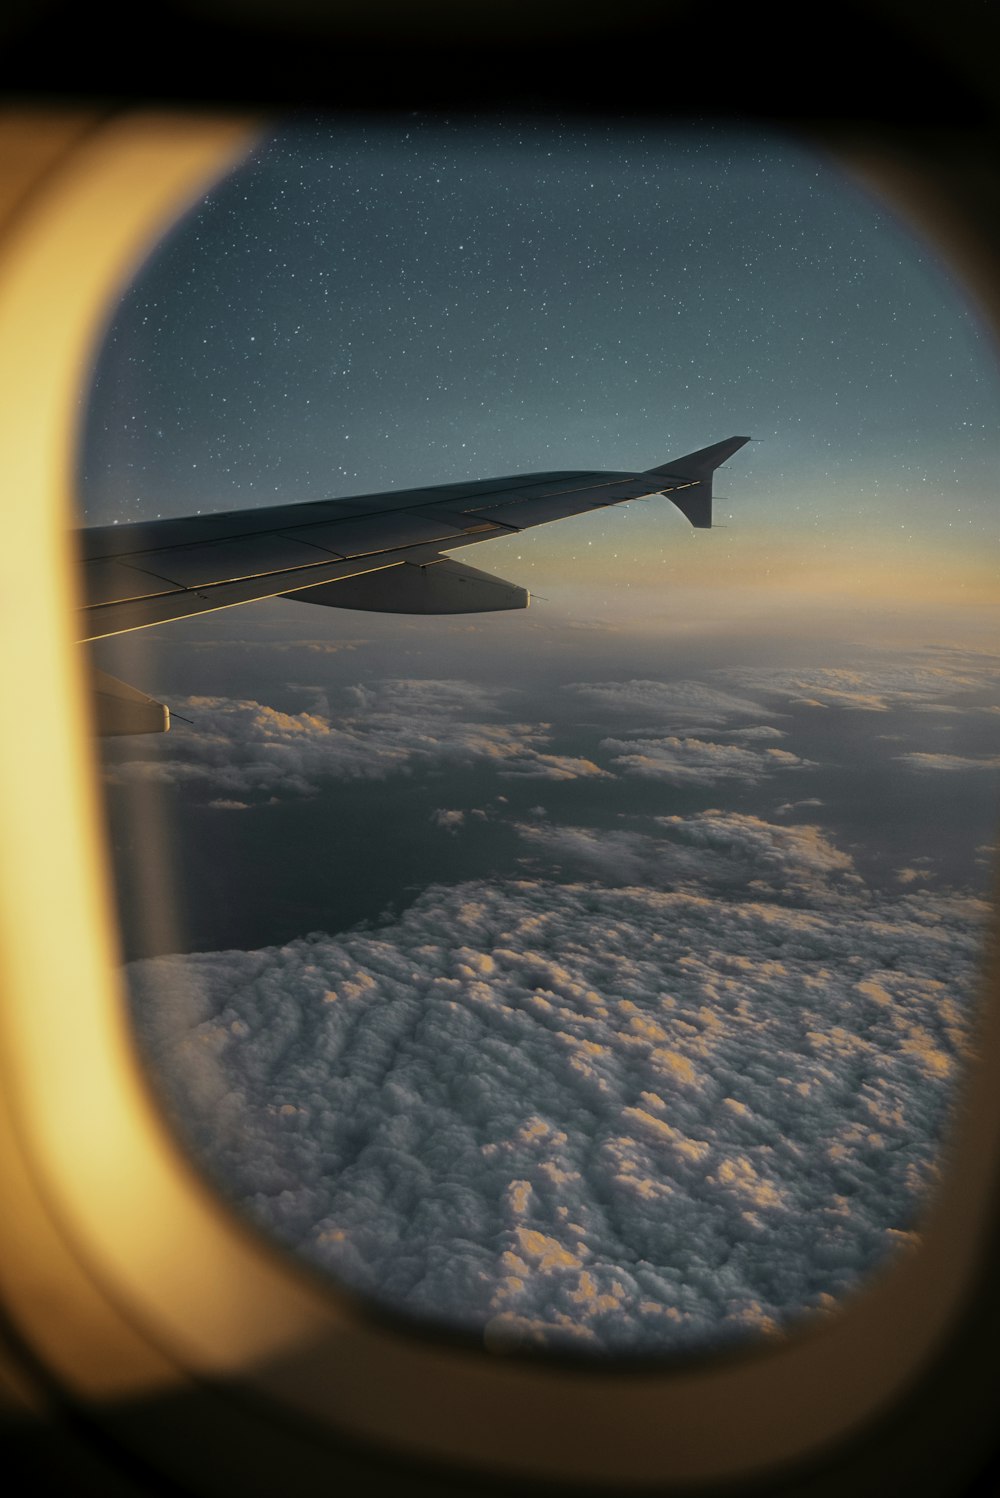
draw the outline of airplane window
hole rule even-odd
[[[416,116],[395,123],[282,128],[170,232],[122,299],[97,362],[81,445],[80,487],[104,636],[89,646],[97,670],[138,690],[141,709],[98,680],[124,728],[171,728],[106,737],[104,768],[134,1033],[177,1132],[203,1170],[254,1223],[343,1286],[398,1314],[520,1350],[660,1356],[766,1339],[831,1310],[867,1276],[919,1241],[921,1213],[942,1167],[963,1064],[974,1046],[976,979],[995,844],[1000,715],[995,514],[997,371],[985,330],[942,266],[884,209],[799,143],[711,126],[670,134],[534,121],[453,125]],[[702,451],[746,433],[713,471]],[[236,536],[206,517],[247,510]]]

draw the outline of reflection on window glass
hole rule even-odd
[[[991,348],[956,285],[883,209],[798,145],[710,128],[667,136],[542,123],[450,125],[414,117],[398,125],[282,130],[179,224],[123,297],[95,371],[80,468],[87,523],[110,524],[563,469],[645,470],[739,432],[756,437],[716,477],[716,530],[695,530],[664,497],[602,510],[452,554],[538,592],[529,611],[432,617],[361,613],[277,599],[102,641],[95,662],[172,706],[170,734],[107,740],[104,753],[133,1016],[140,1043],[181,1137],[222,1190],[283,1244],[386,1307],[518,1346],[597,1352],[667,1352],[780,1333],[797,1314],[823,1314],[892,1253],[915,1243],[970,1038],[1000,763],[996,564],[997,384]]]

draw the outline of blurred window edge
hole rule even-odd
[[[200,1382],[253,1398],[257,1407],[401,1456],[504,1476],[611,1484],[750,1480],[851,1439],[864,1423],[893,1405],[939,1351],[969,1295],[986,1249],[1000,1141],[1000,1001],[994,969],[981,1023],[982,1060],[969,1075],[947,1175],[925,1220],[922,1241],[826,1321],[739,1355],[623,1374],[621,1363],[573,1368],[445,1346],[370,1316],[240,1223],[186,1162],[154,1103],[134,1050],[120,984],[81,652],[73,640],[74,571],[70,543],[76,425],[100,334],[120,289],[169,225],[253,145],[261,127],[246,119],[145,113],[107,117],[23,111],[0,116],[0,416],[11,506],[5,518],[0,656],[7,729],[0,739],[0,971],[4,1000],[0,1031],[0,1170],[8,1203],[0,1223],[0,1290],[9,1321],[64,1392],[93,1412]],[[906,216],[911,196],[925,230],[940,208],[912,165],[897,174],[870,143],[857,159],[863,178]],[[50,145],[25,167],[25,125],[35,119]],[[961,224],[934,235],[941,252],[964,241]]]

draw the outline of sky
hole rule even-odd
[[[716,529],[694,532],[665,499],[636,502],[479,547],[473,563],[532,589],[532,607],[517,614],[413,619],[271,601],[102,642],[98,664],[168,702],[178,718],[166,738],[109,741],[103,757],[134,1023],[166,1108],[201,1167],[262,1230],[382,1306],[507,1346],[667,1354],[784,1332],[799,1316],[820,1315],[918,1235],[974,1029],[975,978],[995,849],[999,752],[997,355],[975,309],[934,253],[831,164],[794,141],[704,124],[675,134],[535,120],[451,124],[413,116],[355,126],[300,123],[275,133],[186,216],[143,267],[111,319],[81,427],[82,519],[105,524],[559,468],[644,469],[737,432],[756,438],[717,474]]]

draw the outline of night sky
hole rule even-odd
[[[521,1345],[659,1351],[781,1330],[796,1313],[821,1314],[918,1227],[967,1042],[1000,779],[996,353],[960,286],[887,210],[797,142],[708,127],[671,135],[545,123],[450,125],[417,117],[361,127],[294,126],[268,139],[168,235],[121,301],[101,350],[83,428],[80,485],[85,522],[103,524],[558,468],[642,469],[741,431],[757,438],[717,475],[716,531],[695,533],[665,499],[640,502],[478,547],[473,563],[538,591],[520,615],[411,620],[275,601],[102,642],[98,662],[182,713],[167,738],[109,742],[105,767],[136,1028],[180,1133],[221,1188],[271,1234],[386,1305]]]

